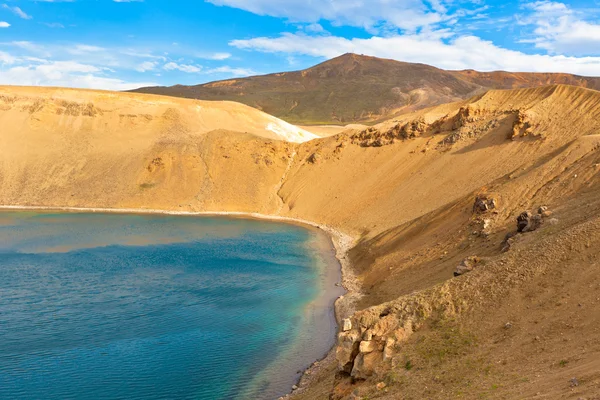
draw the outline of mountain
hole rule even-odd
[[[395,114],[468,98],[490,89],[506,89],[542,86],[552,84],[567,84],[600,90],[600,79],[564,74],[537,73],[479,72],[471,70],[459,71],[448,71],[422,64],[409,63],[354,54],[346,54],[304,70],[213,82],[194,86],[150,87],[137,89],[135,92],[156,94],[205,100],[229,100],[241,102],[292,123],[301,124],[342,124],[377,121]]]

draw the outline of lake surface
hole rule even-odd
[[[325,354],[333,344],[336,326],[331,304],[342,291],[333,284],[340,280],[340,272],[327,238],[319,231],[287,224],[233,218],[67,213],[0,212],[0,399],[273,399],[287,392],[298,377],[298,371]]]

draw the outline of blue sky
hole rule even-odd
[[[448,69],[464,69],[548,72],[566,72],[600,77],[600,0],[561,2],[544,1],[382,0],[130,0],[0,0],[0,84],[47,85],[121,90],[150,85],[195,84],[256,74],[302,69],[347,52],[352,52],[412,62],[420,62]]]

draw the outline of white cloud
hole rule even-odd
[[[200,66],[182,64],[178,64],[174,62],[169,62],[163,66],[163,69],[169,71],[178,70],[182,72],[191,73],[199,73],[202,69],[202,67]]]
[[[0,21],[0,28],[7,28],[11,26],[8,22],[2,21]]]
[[[522,39],[521,42],[534,43],[537,48],[546,50],[553,54],[584,55],[600,55],[600,24],[594,21],[585,21],[583,13],[576,12],[563,3],[547,1],[539,1],[525,4],[524,8],[532,11],[532,15],[520,18],[521,25],[531,25],[535,27],[531,38]]]
[[[119,79],[102,76],[102,70],[95,66],[71,62],[53,62],[47,61],[42,64],[33,64],[15,66],[5,70],[0,70],[0,84],[13,85],[42,86],[52,86],[86,88],[96,89],[119,90],[127,90],[145,86],[156,86],[155,82],[129,82]],[[2,56],[0,53],[0,60]]]
[[[257,73],[251,69],[245,68],[238,68],[227,66],[218,67],[204,71],[209,74],[222,73],[229,74],[233,76],[239,77],[244,76],[256,75]]]
[[[566,72],[583,75],[600,76],[600,57],[574,57],[534,54],[529,54],[500,47],[474,36],[461,36],[447,40],[448,33],[443,31],[423,34],[401,35],[382,37],[375,36],[367,39],[350,39],[332,36],[312,36],[286,33],[276,38],[263,37],[245,40],[235,40],[229,43],[234,47],[264,52],[308,55],[318,57],[332,58],[350,52],[410,62],[424,63],[447,69],[475,69],[485,71],[499,70],[541,72]]]
[[[71,54],[80,55],[88,53],[95,53],[105,51],[106,49],[102,47],[83,44],[77,44],[73,46],[66,49],[67,52]]]
[[[224,60],[230,58],[232,55],[229,53],[222,52],[220,53],[215,53],[208,57],[208,59],[215,60]]]
[[[49,55],[44,46],[38,45],[29,41],[13,41],[9,43],[6,44],[11,46],[20,48],[27,51],[38,54],[42,54],[46,56]]]
[[[5,52],[0,51],[0,64],[14,64],[17,60],[17,58]]]
[[[267,15],[277,17],[283,17],[295,22],[310,22],[315,23],[322,19],[330,21],[336,25],[346,25],[362,27],[370,30],[381,25],[390,25],[401,29],[414,30],[420,27],[432,25],[447,19],[446,10],[441,1],[435,0],[428,1],[414,0],[354,0],[350,1],[328,0],[251,0],[205,0],[219,6],[227,6],[242,9],[260,15]]]
[[[151,71],[156,67],[157,63],[158,62],[149,61],[145,61],[147,62],[142,62],[139,66],[134,69],[139,72],[144,72]]]
[[[30,20],[28,19],[32,19],[32,16],[29,15],[24,12],[21,8],[16,6],[12,7],[8,6],[9,5],[3,3],[2,8],[9,10],[20,18]]]
[[[312,23],[303,28],[308,32],[316,33],[320,33],[325,31],[323,27],[320,24],[316,23]]]
[[[50,28],[64,28],[64,25],[60,23],[44,23],[42,24]]]

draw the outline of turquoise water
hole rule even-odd
[[[317,232],[292,225],[260,221],[224,218],[91,214],[49,214],[0,212],[0,399],[247,399],[274,398],[287,392],[297,378],[296,371],[307,366],[332,346],[335,328],[331,305],[338,293],[329,290],[331,253]]]

